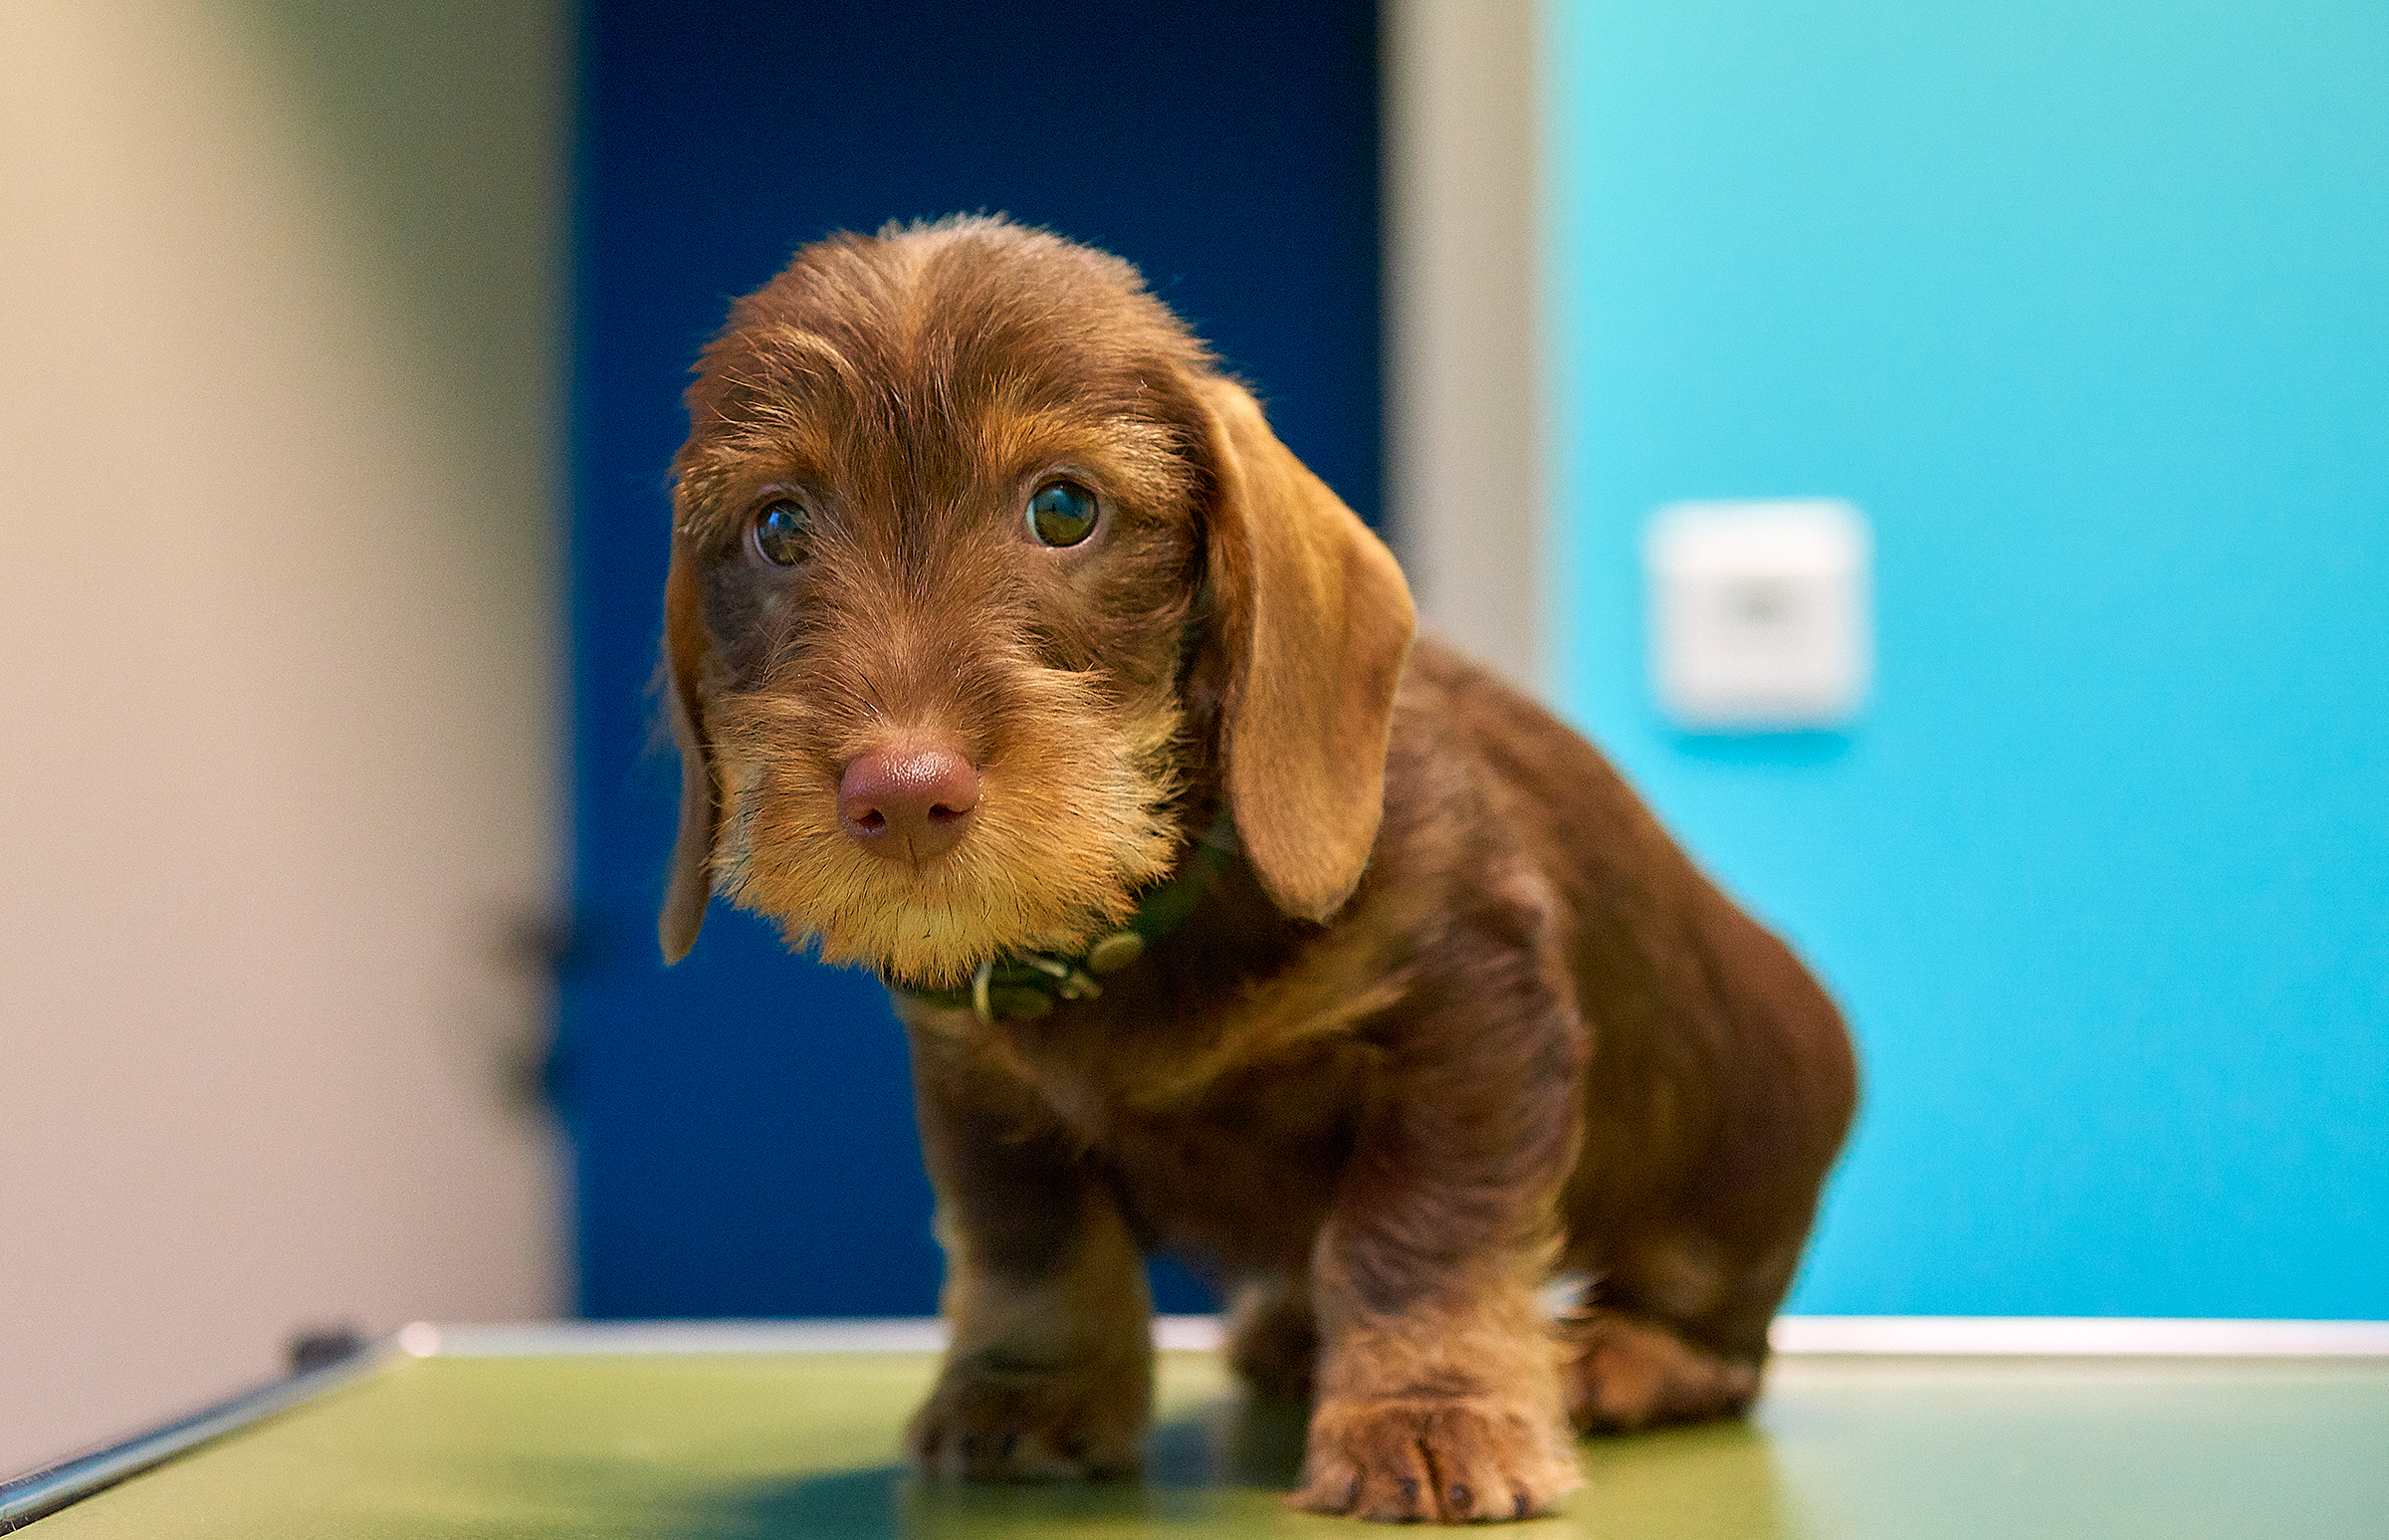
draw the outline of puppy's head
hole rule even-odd
[[[1181,809],[1216,784],[1262,886],[1287,913],[1324,920],[1357,884],[1378,827],[1392,699],[1412,626],[1408,589],[1385,547],[1272,436],[1258,407],[1123,262],[1044,234],[983,217],[822,241],[735,309],[688,392],[693,431],[676,460],[675,529],[667,590],[665,682],[684,774],[679,841],[659,933],[668,959],[689,951],[711,891],[775,920],[791,940],[911,985],[952,985],[1001,951],[1073,953],[1132,913],[1139,890],[1167,876],[1187,836]]]

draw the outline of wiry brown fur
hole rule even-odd
[[[1120,262],[1000,220],[971,219],[823,242],[734,312],[691,392],[666,624],[672,711],[686,774],[681,850],[661,929],[672,957],[693,942],[709,887],[915,989],[954,983],[998,951],[1075,952],[1131,911],[1140,889],[1190,866],[1191,841],[1226,810],[1243,846],[1202,906],[1095,998],[998,1025],[901,993],[949,1276],[953,1350],[911,1438],[928,1469],[1011,1479],[1133,1467],[1151,1391],[1142,1251],[1173,1250],[1231,1298],[1230,1361],[1259,1391],[1314,1399],[1300,1506],[1383,1519],[1476,1520],[1542,1512],[1578,1480],[1566,1431],[1728,1414],[1746,1405],[1855,1091],[1848,1044],[1832,1004],[1788,952],[1705,881],[1592,748],[1532,704],[1412,629],[1409,597],[1384,548],[1271,435],[1257,407]],[[839,772],[857,755],[935,740],[968,757],[983,792],[958,847],[918,868],[865,855],[838,831]],[[1024,535],[1023,501],[1056,472],[1098,492],[1102,522],[1084,546],[1047,550]],[[771,570],[743,546],[755,510],[779,495],[812,510],[811,560]],[[1598,1280],[1574,1317],[1543,1322],[1535,1291],[1560,1270]]]

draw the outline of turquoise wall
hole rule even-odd
[[[1839,990],[1862,1039],[1870,1099],[1794,1307],[1810,1312],[2389,1317],[2389,4],[1812,4],[1773,0],[1554,3],[1549,50],[1557,694],[1726,884],[1787,933]],[[1875,526],[1878,663],[1873,705],[1847,734],[1716,739],[1671,733],[1645,687],[1636,535],[1649,509],[1678,497],[1847,496]]]

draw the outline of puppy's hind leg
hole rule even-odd
[[[1681,1233],[1629,1247],[1617,1267],[1588,1291],[1588,1299],[1559,1320],[1560,1368],[1572,1423],[1579,1432],[1612,1432],[1739,1415],[1757,1398],[1768,1354],[1767,1329],[1799,1256],[1798,1236],[1753,1258],[1734,1256],[1717,1246]]]
[[[1664,1322],[1603,1308],[1586,1308],[1560,1322],[1561,1377],[1571,1423],[1579,1433],[1610,1432],[1737,1415],[1747,1409],[1759,1390],[1761,1375],[1759,1363],[1734,1360],[1690,1343]]]

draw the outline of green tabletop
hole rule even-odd
[[[922,1483],[898,1462],[898,1430],[932,1376],[934,1357],[909,1351],[392,1358],[309,1403],[38,1520],[36,1540],[430,1536],[583,1537],[1305,1535],[1354,1537],[1384,1531],[1283,1510],[1300,1449],[1297,1420],[1246,1409],[1210,1354],[1165,1352],[1151,1465],[1142,1483],[969,1488]],[[1767,1396],[1750,1422],[1582,1443],[1588,1482],[1556,1517],[1512,1528],[1517,1535],[1763,1537],[2389,1537],[2389,1361],[1978,1359],[1799,1355],[1779,1360]]]

